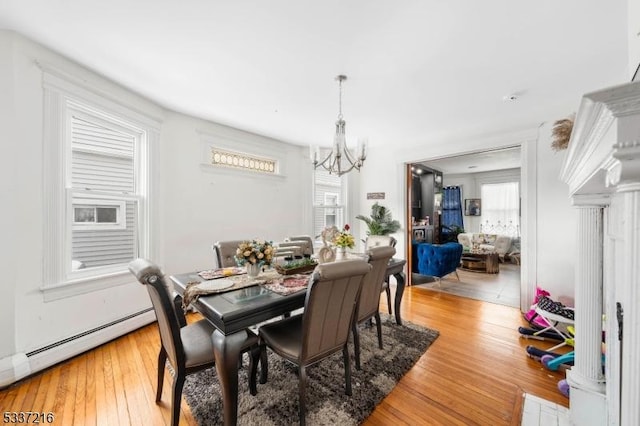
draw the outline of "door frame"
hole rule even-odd
[[[412,286],[412,243],[411,196],[412,185],[411,172],[411,165],[420,162],[426,162],[445,158],[513,147],[520,147],[521,164],[520,169],[521,222],[520,227],[521,245],[520,308],[522,312],[528,311],[535,295],[537,279],[537,222],[536,218],[537,198],[537,138],[533,138],[503,146],[488,147],[471,151],[449,153],[445,155],[418,160],[406,161],[403,168],[405,192],[405,201],[404,205],[406,229],[405,236],[405,248],[407,264],[407,284]]]

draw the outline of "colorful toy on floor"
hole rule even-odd
[[[552,340],[559,341],[563,342],[565,339],[565,335],[558,333],[554,330],[544,331],[537,329],[529,328],[520,326],[518,330],[522,338],[537,340]]]
[[[524,314],[524,317],[534,329],[542,329],[547,327],[550,325],[544,318],[540,316],[536,313],[535,308],[540,298],[543,297],[550,296],[549,292],[540,288],[541,287],[536,287],[536,293],[534,302],[530,308],[530,310]]]
[[[542,358],[546,356],[548,357],[555,358],[562,356],[562,354],[554,352],[546,351],[530,345],[526,347],[526,351],[529,357],[538,361],[542,362]],[[574,365],[573,359],[567,359],[561,364],[566,367]]]
[[[533,336],[541,336],[545,333],[550,332],[554,332],[563,337],[560,343],[547,350],[552,351],[566,345],[574,346],[573,334],[569,331],[563,331],[559,324],[563,324],[565,329],[569,326],[573,326],[574,322],[574,309],[566,306],[559,302],[555,302],[546,296],[541,296],[535,308],[536,313],[548,322],[549,326],[533,333]]]
[[[548,354],[541,357],[541,363],[548,369],[556,372],[561,365],[569,365],[569,361],[573,365],[575,357],[574,350],[565,354],[558,356]]]
[[[570,389],[566,379],[565,379],[558,381],[558,389],[564,396],[568,398],[569,397]]]

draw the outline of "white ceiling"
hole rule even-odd
[[[368,137],[371,148],[382,144],[405,148],[462,135],[483,135],[535,127],[544,121],[559,119],[575,111],[584,92],[623,82],[627,71],[627,0],[544,0],[534,1],[348,0],[234,0],[1,0],[0,5],[0,28],[13,29],[156,101],[171,109],[294,143],[328,145],[332,140],[338,105],[337,74],[346,74],[349,78],[344,87],[343,106],[348,139],[353,146],[357,137]],[[503,101],[503,95],[519,94],[517,101]]]

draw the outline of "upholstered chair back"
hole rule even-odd
[[[303,256],[307,257],[311,256],[314,252],[313,244],[313,240],[310,236],[304,235],[300,235],[298,236],[293,236],[287,237],[287,240],[291,242],[299,243],[301,244],[297,244],[302,247],[302,252]]]
[[[458,241],[463,247],[468,249],[472,247],[472,235],[474,234],[468,233],[459,233],[457,237]]]
[[[181,339],[179,321],[172,303],[168,286],[164,279],[164,275],[158,266],[145,259],[136,259],[129,264],[129,270],[135,276],[137,280],[147,288],[157,319],[162,345],[165,348],[167,356],[173,366],[182,365],[186,362]]]
[[[316,268],[311,278],[307,291],[302,322],[303,336],[302,346],[299,360],[302,364],[309,365],[331,353],[341,350],[347,343],[363,278],[371,270],[371,266],[362,259],[322,264]]]
[[[285,241],[283,242],[279,242],[275,244],[276,248],[276,256],[280,257],[285,256],[285,257],[302,258],[307,244],[303,241]]]
[[[380,296],[383,286],[389,260],[395,255],[396,251],[394,247],[388,246],[379,246],[370,248],[367,253],[369,258],[368,262],[372,267],[371,271],[364,279],[359,300],[357,314],[357,323],[369,318],[379,311]]]
[[[247,240],[231,240],[229,241],[219,241],[213,245],[212,249],[214,250],[215,255],[217,262],[217,267],[221,268],[224,267],[230,267],[237,266],[237,264],[234,257],[237,249],[240,243]]]
[[[372,248],[372,247],[387,246],[395,247],[397,241],[394,237],[387,235],[371,235],[366,238],[365,244],[365,252]]]
[[[495,241],[494,246],[494,250],[501,256],[503,256],[511,251],[512,242],[512,238],[508,236],[504,235],[498,235]]]

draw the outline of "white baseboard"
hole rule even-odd
[[[31,371],[28,358],[25,353],[19,353],[0,359],[0,389],[1,389],[31,374]]]
[[[156,319],[154,311],[150,310],[114,323],[108,326],[68,340],[58,345],[51,345],[42,351],[34,351],[28,354],[21,353],[0,359],[0,388],[7,386],[27,376],[35,373],[101,345],[155,321]]]

